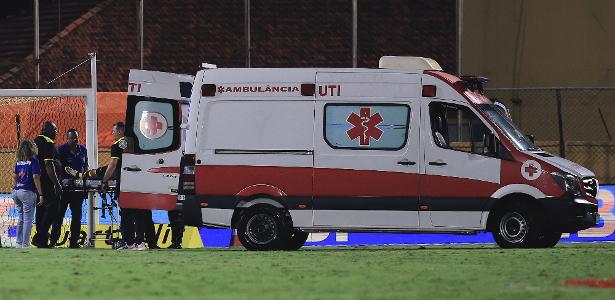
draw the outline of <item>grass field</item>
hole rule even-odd
[[[564,279],[615,278],[615,243],[596,244],[563,244],[551,249],[524,249],[506,250],[490,246],[430,246],[331,248],[306,248],[293,252],[250,252],[242,250],[191,250],[123,251],[96,249],[0,249],[0,299],[277,299],[582,299],[615,299],[615,289],[567,287],[561,284]]]

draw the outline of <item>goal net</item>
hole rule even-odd
[[[77,96],[44,96],[37,97],[27,96],[19,97],[0,97],[0,238],[2,247],[11,247],[15,245],[17,217],[18,213],[11,195],[14,183],[14,168],[16,160],[16,151],[20,140],[32,140],[39,135],[41,126],[46,121],[52,121],[58,126],[58,134],[56,140],[56,147],[66,142],[66,131],[72,127],[79,132],[79,143],[84,144],[86,140],[85,103],[85,97]],[[70,208],[65,215],[58,246],[68,246],[69,225],[72,218]],[[82,203],[82,215],[81,222],[84,228],[80,234],[80,243],[85,241],[86,233],[85,226],[87,222],[87,200]],[[109,150],[103,147],[98,152],[98,161],[102,164],[107,164],[109,157]],[[114,115],[110,117],[98,120],[105,129],[119,117]]]

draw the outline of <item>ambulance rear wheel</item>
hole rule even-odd
[[[308,237],[308,233],[297,229],[292,229],[291,234],[286,241],[285,250],[297,250],[301,248],[304,244],[306,241]]]
[[[498,245],[503,248],[526,248],[534,246],[538,238],[540,227],[536,220],[534,209],[517,205],[500,211],[498,214],[497,223],[496,223],[492,233],[495,240]]]
[[[285,221],[282,211],[273,207],[259,206],[257,207],[249,208],[240,219],[237,228],[238,237],[243,246],[248,250],[264,251],[273,250],[280,250],[285,249],[286,242],[290,233],[289,227]]]

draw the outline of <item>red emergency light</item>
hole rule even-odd
[[[212,97],[215,96],[216,90],[216,85],[214,84],[203,84],[201,88],[202,94],[202,96]]]
[[[304,96],[314,96],[315,92],[315,84],[301,84],[301,95]]]
[[[435,97],[436,95],[436,86],[434,85],[423,85],[422,88],[422,96],[425,97]]]

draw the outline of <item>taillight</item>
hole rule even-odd
[[[183,166],[181,176],[181,193],[188,195],[195,195],[195,154],[186,154],[183,158]]]

